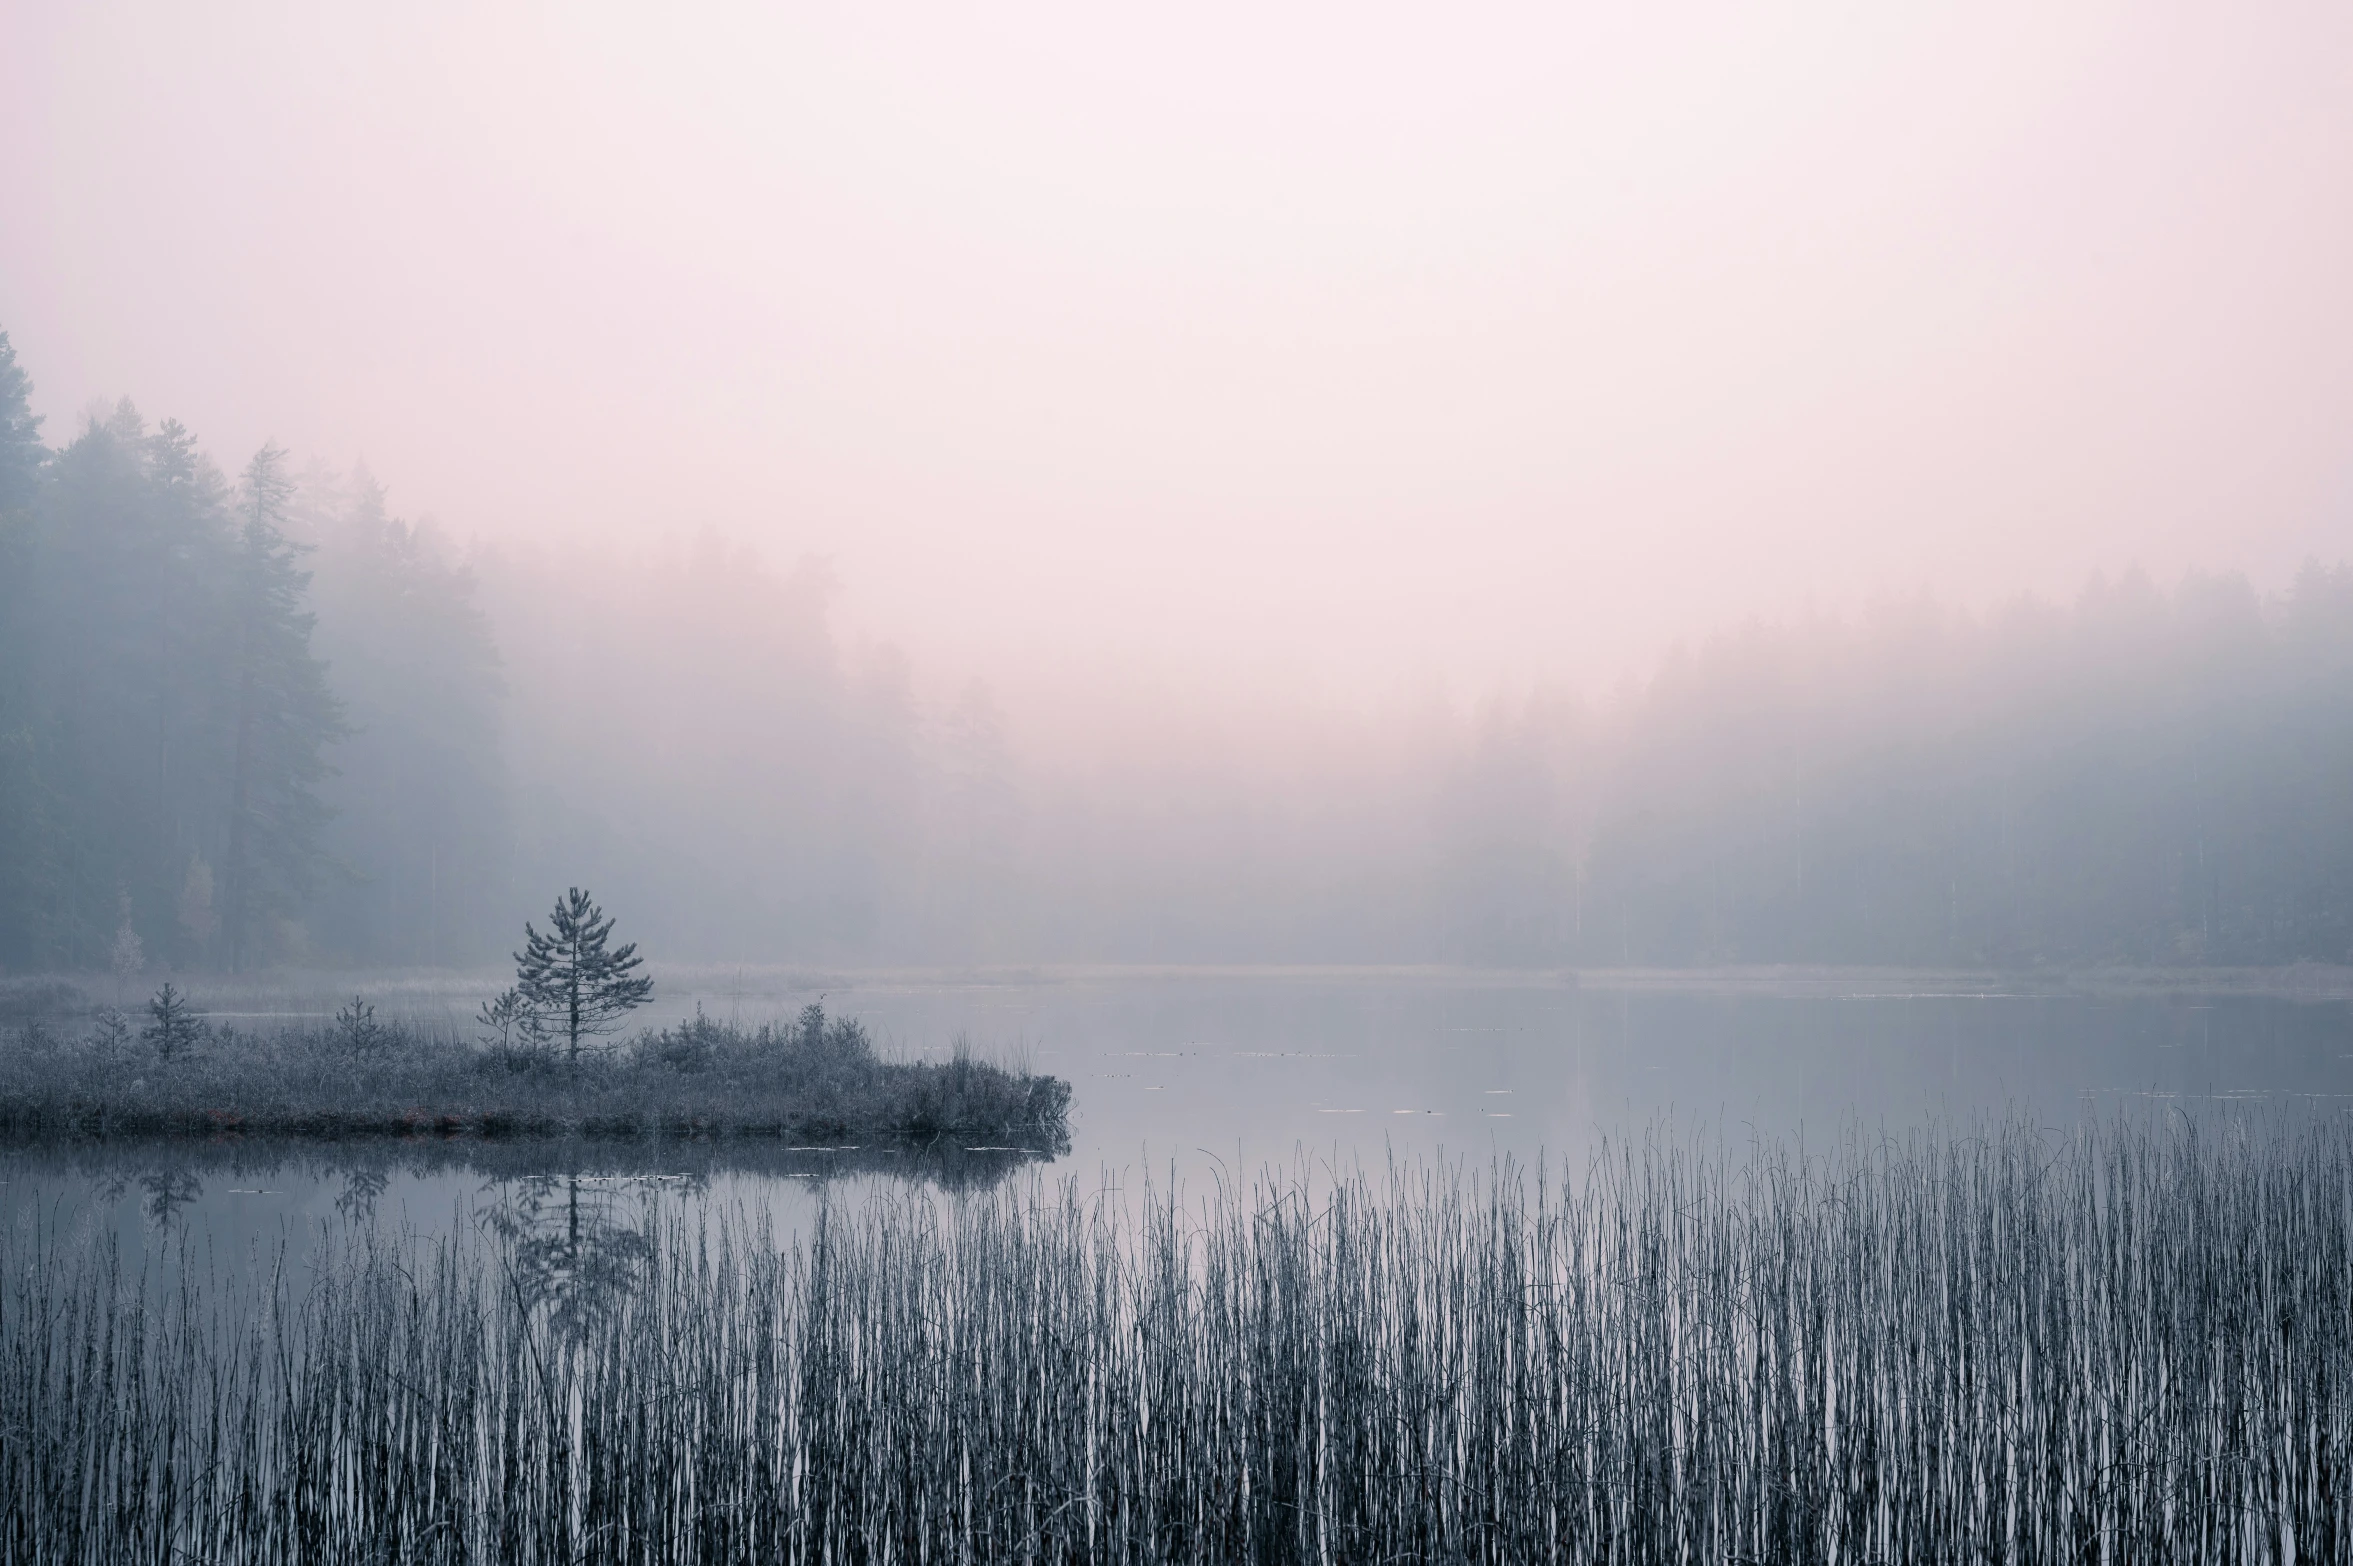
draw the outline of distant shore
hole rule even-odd
[[[1832,964],[1733,964],[1688,966],[1364,964],[1058,964],[810,969],[677,965],[662,970],[672,984],[742,982],[746,973],[799,990],[853,993],[862,986],[1014,988],[1183,979],[1343,982],[1352,979],[1502,986],[1555,985],[1599,991],[1725,991],[1796,996],[1902,998],[1943,995],[2230,994],[2316,1000],[2353,1000],[2353,965],[2311,963],[2271,966],[2114,965],[1989,967],[1917,967]]]
[[[663,970],[673,984],[741,982],[746,973],[800,990],[854,993],[863,986],[962,988],[1026,988],[1153,980],[1281,981],[1418,980],[1441,984],[1572,987],[1596,991],[1721,991],[1799,997],[1896,999],[1934,996],[2232,994],[2292,999],[2353,1000],[2353,964],[2300,963],[2276,966],[2111,965],[1948,968],[1829,964],[1732,964],[1691,966],[1359,964],[1068,964],[810,969],[676,966]]]
[[[1837,964],[1732,964],[1697,966],[1487,966],[1412,964],[1040,964],[837,967],[675,963],[656,968],[673,1009],[699,995],[718,1010],[788,1013],[821,996],[847,997],[874,990],[1023,990],[1137,982],[1236,981],[1342,983],[1357,980],[1473,986],[1575,988],[1598,993],[1687,992],[1831,999],[2231,996],[2324,1002],[2353,1000],[2353,965],[2312,963],[2271,966],[2110,965],[1987,967],[1903,967]],[[340,1003],[360,990],[406,1027],[460,1031],[477,1004],[511,980],[503,969],[276,969],[236,976],[187,975],[206,1018],[239,1027],[316,1028],[326,1024]],[[149,976],[125,985],[107,973],[0,974],[0,1045],[9,1029],[37,1022],[72,1031],[113,1005],[133,1013],[159,979]]]
[[[2284,999],[2353,1000],[2353,966],[2305,963],[2275,967],[2110,966],[2001,969],[1926,969],[1820,965],[1733,965],[1699,968],[1593,968],[1562,971],[1564,978],[1592,991],[1709,990],[1782,996],[1903,999],[1932,997],[2238,995]]]

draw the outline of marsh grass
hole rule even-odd
[[[1068,1086],[1059,1080],[965,1056],[943,1062],[885,1060],[856,1023],[808,1009],[796,1023],[747,1028],[697,1017],[570,1063],[545,1047],[487,1047],[454,1030],[383,1019],[356,998],[330,1021],[251,1031],[197,1021],[166,1042],[132,1033],[112,1012],[75,1034],[37,1020],[0,1032],[0,1133],[11,1137],[236,1135],[281,1137],[432,1136],[743,1136],[814,1142],[887,1141],[912,1144],[957,1138],[1057,1151],[1067,1147]]]
[[[488,1229],[434,1241],[354,1239],[307,1271],[280,1259],[214,1276],[188,1266],[159,1300],[107,1253],[12,1235],[0,1284],[0,1553],[10,1560],[405,1561],[2317,1561],[2353,1556],[2353,1131],[2340,1122],[2267,1136],[2121,1126],[2055,1141],[2028,1128],[1850,1143],[1828,1158],[1655,1143],[1605,1153],[1576,1181],[1409,1166],[1322,1180],[1302,1171],[1204,1200],[1055,1188],[829,1207],[783,1252],[753,1229],[646,1217],[633,1275],[595,1310],[558,1314],[522,1283],[516,1254]]]

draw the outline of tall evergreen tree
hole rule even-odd
[[[611,1032],[628,1012],[651,998],[652,978],[632,975],[641,964],[634,943],[607,949],[614,922],[577,886],[554,903],[550,931],[544,935],[527,922],[525,951],[514,954],[518,967],[518,987],[545,1032],[566,1039],[568,1060],[576,1065],[583,1038]]]
[[[38,480],[48,455],[39,435],[42,419],[30,410],[32,382],[20,365],[8,334],[0,330],[0,516],[22,516],[30,512]]]
[[[313,922],[330,949],[358,960],[409,964],[475,960],[499,949],[495,907],[505,900],[508,864],[502,668],[473,577],[428,529],[390,516],[383,489],[362,469],[348,482],[321,471],[306,475],[297,518],[318,545],[312,596],[320,618],[315,645],[330,662],[336,694],[344,702],[354,733],[335,751],[341,774],[323,788],[337,815],[326,840],[335,861],[350,873],[333,877],[313,906]]]
[[[169,423],[152,434],[127,402],[87,427],[51,464],[36,510],[32,744],[40,779],[40,887],[32,960],[74,966],[101,964],[118,928],[125,894],[140,929],[166,922],[190,862],[215,854],[227,749],[222,741],[223,591],[227,540],[226,487],[183,429]],[[192,956],[175,940],[166,955]]]
[[[329,771],[324,748],[346,732],[339,704],[328,687],[325,667],[310,649],[316,617],[302,606],[310,577],[283,531],[294,489],[281,448],[266,446],[250,460],[241,481],[241,524],[235,548],[229,607],[233,629],[233,744],[226,856],[225,931],[231,970],[243,968],[262,918],[294,907],[310,888],[321,856],[321,834],[328,816],[316,788]]]
[[[288,536],[290,489],[283,453],[265,449],[233,490],[186,429],[170,421],[151,429],[128,402],[93,416],[61,452],[46,453],[13,350],[0,336],[0,967],[104,967],[125,933],[167,965],[257,961],[281,914],[295,913],[326,863],[328,749],[345,731],[315,640],[302,547]],[[449,688],[476,674],[481,659],[458,658],[452,676],[417,694],[418,706],[480,707],[485,697]],[[413,647],[444,640],[483,652],[487,635],[445,616],[410,636]],[[451,844],[454,857],[493,862],[479,834]],[[376,683],[397,692],[411,683],[397,668]],[[445,751],[417,763],[429,770],[449,761]]]
[[[48,454],[39,439],[40,418],[30,411],[31,384],[5,332],[0,332],[0,964],[34,947],[38,916],[44,810],[35,751],[33,667],[38,653],[32,618],[38,590],[35,553],[34,504]]]

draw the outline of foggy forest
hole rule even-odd
[[[184,426],[121,402],[49,446],[28,402],[29,374],[0,356],[5,690],[0,692],[0,961],[17,970],[108,968],[121,942],[174,969],[478,963],[502,953],[527,889],[587,875],[671,952],[719,961],[780,952],[832,962],[2102,965],[2342,962],[2353,956],[2353,571],[2315,561],[2265,589],[2236,574],[2096,578],[2066,603],[2023,597],[1974,615],[1919,595],[1843,615],[1726,627],[1600,700],[1556,690],[1347,714],[1273,753],[1176,728],[1143,750],[1078,771],[1026,759],[982,683],[927,704],[890,645],[849,643],[832,624],[833,573],[819,557],[776,566],[708,531],[637,563],[562,548],[473,549],[399,514],[379,481],[264,449],[227,471]]]

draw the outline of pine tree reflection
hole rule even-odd
[[[482,1224],[504,1241],[508,1277],[520,1303],[561,1335],[574,1336],[606,1316],[642,1282],[653,1250],[639,1215],[623,1210],[622,1192],[644,1188],[647,1182],[618,1176],[586,1176],[576,1172],[528,1175],[502,1184],[499,1202],[483,1215]],[[697,1176],[663,1181],[664,1188],[698,1192],[708,1184]]]
[[[133,1174],[128,1171],[118,1172],[97,1186],[102,1201],[115,1202],[127,1195],[134,1181],[143,1195],[142,1211],[154,1226],[167,1229],[185,1218],[184,1210],[204,1195],[204,1182],[194,1171],[185,1167],[169,1168],[150,1167]]]
[[[391,1172],[381,1166],[361,1166],[342,1171],[343,1187],[334,1200],[335,1211],[347,1221],[366,1222],[373,1220],[378,1199],[389,1185]]]

